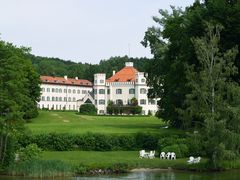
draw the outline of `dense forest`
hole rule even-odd
[[[71,61],[67,61],[57,58],[41,57],[39,56],[29,55],[30,58],[37,71],[40,75],[58,76],[62,76],[66,75],[69,77],[78,77],[83,79],[87,79],[91,81],[93,81],[93,75],[96,73],[106,73],[107,77],[111,76],[113,70],[117,71],[124,67],[125,62],[130,61],[134,63],[134,67],[140,71],[144,71],[144,68],[149,59],[145,58],[129,58],[128,56],[120,57],[112,57],[109,59],[105,60],[101,60],[99,64],[98,64],[80,63],[82,62],[76,63]]]

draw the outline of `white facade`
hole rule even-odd
[[[142,108],[142,113],[143,115],[147,115],[150,110],[152,114],[155,114],[158,109],[157,103],[157,99],[148,99],[147,94],[149,88],[146,83],[146,77],[145,77],[143,72],[136,72],[133,79],[125,81],[114,81],[107,79],[106,81],[106,74],[95,74],[94,77],[94,84],[93,89],[95,102],[94,102],[96,107],[98,110],[98,114],[105,114],[107,113],[107,109],[108,101],[112,101],[116,104],[120,103],[121,101],[123,105],[127,105],[130,100],[134,97],[138,100],[138,105],[143,107]],[[131,69],[127,71],[132,73],[131,68],[132,66],[133,69],[133,63],[129,62],[127,62],[125,67],[127,67]],[[121,72],[115,77],[120,77],[116,80],[121,80]],[[113,76],[116,75],[114,71]],[[124,77],[127,74],[123,74]]]
[[[156,113],[158,109],[157,102],[158,99],[148,99],[147,95],[149,88],[146,83],[146,78],[143,72],[138,72],[133,66],[133,62],[127,62],[124,68],[115,74],[115,70],[113,73],[113,76],[107,79],[106,78],[106,74],[102,73],[98,74],[94,74],[94,84],[93,84],[87,80],[78,80],[78,78],[72,79],[65,76],[62,78],[59,77],[41,76],[42,83],[41,86],[41,100],[38,104],[39,109],[60,110],[79,110],[80,106],[85,103],[93,103],[98,110],[98,114],[107,114],[107,109],[108,101],[112,101],[116,104],[128,105],[131,99],[135,97],[138,101],[138,105],[142,107],[142,114],[147,115],[151,111],[152,115]]]
[[[88,86],[84,85],[74,84],[65,83],[65,84],[61,83],[61,81],[57,80],[49,80],[47,83],[47,80],[45,81],[42,80],[41,89],[41,99],[39,103],[38,102],[38,106],[40,109],[59,110],[78,110],[80,105],[82,105],[78,103],[78,101],[83,99],[88,93],[92,91],[92,86],[90,82]],[[73,81],[74,79],[69,79],[65,76],[66,81],[65,82],[75,82],[82,81],[77,79]],[[49,77],[49,78],[48,77],[45,79],[55,78]],[[61,78],[56,78],[59,79]]]

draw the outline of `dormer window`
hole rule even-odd
[[[113,81],[117,82],[119,81],[119,78],[118,78]]]
[[[128,82],[132,81],[130,80],[132,79],[127,79]]]

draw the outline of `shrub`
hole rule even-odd
[[[137,133],[136,138],[136,143],[139,147],[140,148],[146,149],[148,150],[152,150],[157,148],[158,142],[158,137],[155,135],[147,133]]]
[[[160,151],[158,152],[162,151],[163,148],[167,146],[170,146],[176,144],[186,144],[187,142],[186,138],[185,137],[181,137],[177,135],[171,135],[173,136],[161,137],[158,141],[158,148],[156,148]]]
[[[177,145],[179,144],[175,144],[173,145],[164,147],[162,150],[164,152],[175,152],[178,159],[179,158],[185,157],[189,155],[189,151],[187,146],[185,144],[181,144]]]
[[[79,110],[80,114],[91,115],[96,115],[97,113],[97,108],[92,104],[84,104],[82,105],[81,105]]]
[[[136,114],[141,114],[142,111],[142,107],[140,106],[134,106],[131,111],[131,113],[135,115]]]
[[[20,160],[23,161],[27,161],[35,159],[37,159],[40,155],[42,151],[36,144],[30,144],[28,145],[24,148],[20,148],[20,150],[18,152],[20,156]]]
[[[200,134],[195,134],[191,135],[191,136],[187,138],[186,143],[187,147],[188,145],[189,151],[190,153],[191,151],[191,155],[194,156],[205,156],[207,155],[203,153],[206,151],[202,148],[204,148],[203,146],[204,142],[203,144],[202,139],[200,136]]]

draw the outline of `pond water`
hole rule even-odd
[[[215,172],[205,172],[201,173],[197,172],[174,171],[153,172],[140,172],[132,173],[116,176],[109,176],[81,177],[61,178],[44,178],[42,179],[66,180],[107,180],[137,180],[239,180],[240,178],[240,170],[233,170],[235,171]],[[0,176],[0,180],[29,180],[34,178],[15,177],[1,176]],[[33,179],[37,180],[37,177]]]

